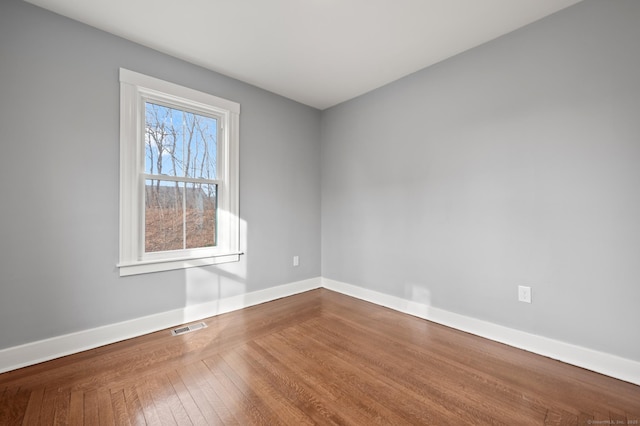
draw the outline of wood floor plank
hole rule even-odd
[[[206,420],[216,424],[237,424],[235,418],[227,408],[220,397],[210,385],[211,379],[208,380],[204,377],[209,373],[205,371],[203,376],[203,370],[197,368],[199,363],[187,365],[177,371],[193,399]]]
[[[115,424],[115,420],[110,392],[108,388],[102,387],[97,390],[97,402],[99,421],[98,425],[104,426],[111,425]]]
[[[9,398],[8,393],[8,388],[5,386],[1,387],[0,388],[0,424],[2,424],[2,422],[5,416],[5,413],[8,409],[8,402]]]
[[[124,390],[119,390],[115,392],[111,392],[111,397],[113,412],[114,421],[117,426],[130,426],[131,424],[129,414],[126,405],[124,394]]]
[[[78,426],[84,424],[84,392],[80,391],[75,391],[70,393],[68,421],[69,426]],[[95,424],[99,424],[99,420],[95,418]]]
[[[394,424],[415,424],[421,417],[415,414],[415,410],[422,405],[422,401],[416,400],[404,393],[402,400],[394,401],[393,408],[381,404],[376,398],[383,394],[397,391],[382,381],[373,386],[361,368],[357,376],[350,374],[349,369],[342,369],[337,359],[332,359],[320,348],[311,348],[307,351],[296,346],[289,339],[288,333],[275,339],[262,339],[257,342],[255,352],[261,355],[259,361],[266,370],[275,377],[282,376],[284,371],[288,373],[289,380],[281,380],[284,384],[297,383],[304,383],[307,390],[315,392],[318,400],[335,400],[344,401],[348,410],[333,408],[338,416],[351,423],[375,424],[384,419]],[[294,350],[280,351],[284,344],[293,346]],[[296,365],[295,370],[289,369],[290,365]],[[394,408],[400,408],[400,413],[393,411]]]
[[[156,406],[150,391],[148,387],[140,380],[135,386],[136,392],[145,420],[147,424],[154,424],[156,425],[160,424],[160,417],[156,410]]]
[[[188,415],[190,420],[194,425],[201,426],[209,424],[194,400],[181,378],[175,370],[171,370],[167,372],[167,377],[174,389],[181,403]]]
[[[86,392],[82,391],[74,391],[74,393],[82,393],[84,397],[83,404],[83,408],[82,412],[83,418],[81,419],[85,424],[98,425],[100,424],[99,403],[97,390],[91,390]],[[80,411],[75,414],[80,414]]]
[[[0,425],[63,424],[109,425],[118,424],[274,425],[305,424],[537,424],[562,425],[609,424],[640,425],[640,387],[352,298],[322,288],[203,320],[209,327],[176,338],[165,330],[0,375]]]
[[[135,385],[125,387],[123,390],[124,394],[124,399],[126,407],[130,417],[131,424],[136,425],[141,425],[146,424],[143,410],[136,390]]]
[[[284,356],[280,356],[273,349],[279,342],[260,342],[260,349],[268,352],[262,357],[271,363],[275,375],[284,370],[293,378],[305,384],[309,392],[314,391],[318,394],[318,400],[322,401],[335,399],[342,402],[339,409],[325,410],[329,412],[333,411],[339,416],[352,424],[377,424],[390,422],[394,424],[415,424],[420,417],[415,414],[423,404],[405,393],[402,399],[395,400],[393,404],[381,403],[387,398],[379,399],[382,394],[394,394],[397,390],[383,380],[377,380],[367,376],[367,372],[361,368],[359,374],[355,375],[347,369],[342,368],[340,360],[331,358],[320,348],[317,352],[318,357],[310,356],[309,352],[297,348]],[[293,364],[304,370],[305,374],[299,378],[297,372],[286,368],[286,364]],[[325,358],[327,362],[318,362]]]
[[[315,423],[307,414],[293,403],[276,383],[267,376],[260,368],[256,368],[256,363],[251,359],[246,357],[241,347],[232,352],[224,354],[225,360],[234,371],[246,382],[250,381],[252,386],[261,401],[272,410],[282,423],[287,424],[309,425]],[[206,359],[205,362],[210,367],[209,363]]]
[[[254,422],[277,425],[286,425],[279,417],[272,407],[268,406],[260,396],[255,388],[251,385],[253,380],[251,376],[245,375],[248,370],[247,365],[242,365],[241,369],[237,370],[231,367],[231,364],[237,356],[236,350],[226,352],[221,355],[221,360],[217,365],[228,380],[222,382],[227,390],[238,389],[238,398],[242,398],[247,405],[251,407],[250,412],[252,417],[251,421]]]
[[[157,425],[164,424],[170,424],[169,419],[167,419],[167,415],[173,420],[171,415],[167,407],[160,407],[162,411],[161,413],[157,408],[153,398],[153,389],[148,384],[146,380],[140,380],[136,385],[136,390],[144,415],[145,419],[148,424],[153,424]]]
[[[165,375],[158,375],[153,378],[154,386],[153,398],[157,406],[167,406],[169,409],[177,425],[188,425],[192,424],[191,420],[176,393],[171,383]]]
[[[269,424],[267,420],[258,409],[250,398],[246,397],[241,390],[247,385],[239,380],[232,381],[228,374],[230,370],[223,359],[215,355],[217,361],[214,368],[209,368],[204,362],[194,365],[219,397],[229,411],[240,425],[249,424]],[[236,374],[231,374],[234,379]]]
[[[54,411],[53,424],[63,426],[69,425],[70,421],[69,416],[70,412],[71,394],[67,392],[61,391],[63,392],[58,392],[54,404]]]
[[[28,404],[24,413],[23,424],[38,424],[44,396],[45,389],[43,387],[39,387],[31,392]]]
[[[30,390],[17,387],[8,387],[3,397],[2,404],[0,404],[0,425],[5,425],[22,424],[30,398],[31,394]]]
[[[546,416],[544,421],[544,425],[555,426],[576,426],[578,420],[576,415],[559,410],[560,411],[549,410]]]
[[[314,394],[311,390],[306,387],[301,381],[292,380],[290,375],[283,369],[273,374],[271,379],[277,381],[276,389],[284,395],[289,401],[317,424],[344,424],[344,420],[336,413],[331,413],[325,406]],[[229,362],[234,363],[234,355],[228,358],[220,361],[220,365],[224,365]],[[241,375],[241,377],[248,377],[246,367],[235,373]]]
[[[39,424],[52,424],[55,416],[56,402],[58,392],[54,389],[47,388],[44,393],[40,409],[39,420]]]

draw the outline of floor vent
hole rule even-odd
[[[201,322],[199,323],[193,324],[177,328],[171,331],[171,334],[175,336],[184,334],[208,327],[205,323]]]

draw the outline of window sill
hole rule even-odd
[[[237,262],[243,253],[231,253],[216,256],[199,258],[167,259],[147,261],[139,261],[128,263],[121,263],[117,265],[121,277],[126,276],[157,272],[213,265],[232,262]]]

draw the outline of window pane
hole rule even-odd
[[[186,183],[186,248],[191,248],[210,247],[216,245],[216,231],[215,227],[216,221],[217,191],[217,185],[190,183]]]
[[[183,194],[183,183],[157,180],[146,180],[145,185],[145,252],[153,252],[184,249]]]
[[[145,172],[151,174],[162,174],[174,176],[183,176],[184,174],[182,167],[182,148],[180,144],[182,124],[182,115],[180,111],[147,102],[145,105]]]
[[[216,179],[218,123],[217,119],[155,104],[146,102],[145,107],[145,172],[149,174],[164,174],[174,176],[185,176],[195,178]]]
[[[216,179],[217,173],[216,167],[217,163],[217,136],[218,124],[216,119],[212,118],[184,112],[185,125],[184,154],[186,176],[193,178]]]

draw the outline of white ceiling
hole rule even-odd
[[[122,37],[314,107],[324,109],[364,93],[514,30],[582,0],[25,0],[31,3]]]

